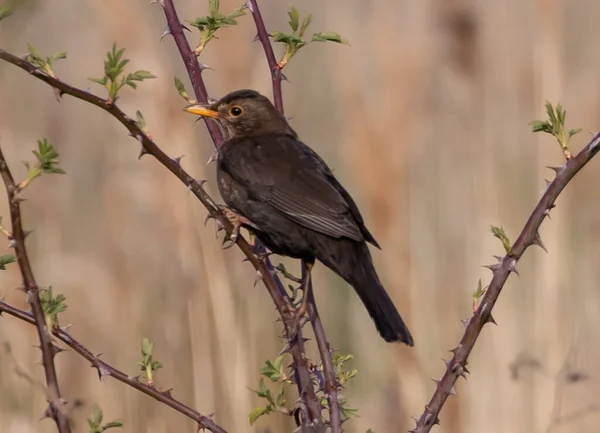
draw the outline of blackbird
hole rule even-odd
[[[190,113],[215,119],[219,124],[226,138],[219,150],[217,161],[217,178],[219,190],[227,206],[228,216],[234,223],[233,241],[237,236],[240,226],[252,230],[272,253],[305,260],[308,279],[315,258],[338,274],[354,288],[373,320],[381,336],[388,342],[403,342],[412,347],[413,339],[392,301],[380,281],[374,267],[367,242],[379,248],[378,244],[366,227],[357,206],[349,194],[340,184],[324,161],[309,147],[298,139],[297,133],[291,128],[286,119],[267,98],[252,90],[237,90],[209,105],[189,105],[184,110]]]

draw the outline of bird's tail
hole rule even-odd
[[[403,342],[410,346],[414,345],[412,337],[391,299],[379,279],[374,267],[368,247],[365,242],[340,242],[337,260],[326,260],[330,257],[319,258],[322,262],[340,275],[354,288],[374,322],[377,329],[386,342]]]

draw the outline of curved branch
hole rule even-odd
[[[65,406],[66,402],[61,396],[54,360],[56,354],[46,322],[39,294],[39,287],[36,282],[27,253],[25,242],[26,234],[23,229],[20,207],[21,200],[18,194],[19,190],[15,183],[3,153],[0,148],[0,174],[4,183],[8,197],[12,232],[9,237],[9,246],[14,248],[23,283],[23,290],[27,296],[27,301],[31,306],[33,314],[32,321],[36,326],[42,354],[42,363],[45,374],[47,389],[47,396],[49,405],[46,415],[54,420],[60,433],[70,433],[71,429]]]
[[[332,358],[331,350],[315,301],[312,288],[312,280],[309,280],[310,287],[307,292],[311,295],[308,299],[308,312],[322,362],[325,381],[325,392],[328,398],[329,414],[329,420],[331,429],[331,433],[340,433],[342,429],[341,414],[339,405],[338,388],[336,376]],[[276,107],[283,115],[284,111],[282,96],[282,73],[276,61],[271,43],[258,5],[257,0],[250,0],[247,4],[252,13],[253,18],[257,29],[257,36],[261,43],[271,72],[274,101]],[[303,262],[302,267],[304,281],[305,275],[304,276],[305,267]]]
[[[107,376],[112,377],[121,382],[147,395],[172,408],[198,423],[198,428],[203,428],[215,433],[228,433],[224,429],[217,425],[210,417],[206,417],[190,407],[172,397],[170,390],[162,391],[139,381],[137,377],[130,376],[126,374],[100,359],[78,341],[66,332],[59,328],[54,328],[51,333],[58,339],[74,350],[78,354],[89,361],[92,367],[97,369],[100,380]],[[31,324],[35,324],[35,320],[31,314],[16,308],[0,300],[0,313],[4,312],[23,321]]]
[[[527,248],[533,245],[544,247],[538,230],[544,220],[555,206],[555,201],[566,186],[574,177],[600,150],[600,133],[597,133],[586,147],[574,157],[568,159],[564,165],[555,169],[557,174],[554,180],[550,183],[508,254],[501,258],[498,263],[487,266],[493,273],[493,277],[487,290],[479,306],[467,323],[465,331],[458,346],[452,350],[454,354],[451,360],[447,362],[447,368],[442,378],[437,383],[436,389],[424,412],[416,422],[416,426],[412,433],[428,433],[434,425],[439,423],[439,414],[449,395],[455,394],[454,387],[456,381],[461,376],[465,378],[469,372],[466,367],[468,358],[483,328],[486,323],[494,323],[491,312],[511,272],[517,272],[517,263]]]
[[[230,234],[233,228],[230,222],[219,209],[214,201],[202,187],[202,183],[198,182],[181,167],[178,159],[172,159],[162,151],[156,143],[144,133],[136,121],[130,118],[114,104],[104,99],[49,76],[30,63],[12,54],[0,49],[0,58],[22,69],[31,75],[58,90],[60,95],[67,94],[96,106],[107,112],[117,119],[142,146],[142,154],[150,154],[161,164],[178,178],[200,201],[207,209],[211,217],[215,218],[225,229]],[[257,275],[262,279],[283,321],[289,348],[296,370],[301,398],[307,400],[312,419],[319,414],[316,397],[313,389],[309,363],[304,351],[302,334],[297,330],[294,309],[286,294],[280,290],[281,283],[273,271],[269,269],[270,262],[262,260],[254,254],[253,248],[248,243],[243,236],[238,236],[236,243],[240,249],[257,271]]]

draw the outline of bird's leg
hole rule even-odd
[[[231,247],[236,243],[239,236],[239,230],[243,225],[247,225],[251,226],[253,225],[250,220],[239,214],[233,210],[223,205],[219,205],[218,207],[232,224],[233,228],[229,236],[229,239],[224,242],[223,249],[227,249]]]

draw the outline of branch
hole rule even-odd
[[[179,19],[172,0],[163,0],[162,4],[166,18],[169,31],[174,39],[188,73],[197,100],[201,103],[208,104],[208,93],[201,74],[202,69],[188,43],[183,30],[184,28]],[[216,149],[220,147],[223,141],[223,136],[218,126],[209,119],[204,118],[205,123]]]
[[[249,0],[247,4],[248,7],[251,11],[257,30],[257,36],[263,47],[270,71],[272,79],[273,85],[272,84],[273,92],[274,104],[279,112],[284,113],[282,94],[282,88],[281,84],[283,76],[276,60],[272,46],[258,5],[257,0]]]
[[[266,269],[271,278],[271,283],[264,280],[265,272],[259,271],[272,297],[283,320],[290,353],[293,359],[295,376],[300,398],[304,403],[302,408],[305,420],[309,423],[322,424],[320,405],[314,390],[308,360],[305,353],[304,341],[301,327],[296,325],[292,302],[287,295],[284,286],[275,274],[272,264],[267,257],[263,262]],[[186,68],[197,98],[205,104],[208,100],[208,94],[201,73],[202,68],[188,43],[172,0],[163,0],[163,7],[169,29],[174,39]],[[250,0],[249,7],[257,25],[259,37],[266,51],[273,81],[274,97],[276,107],[283,113],[281,89],[281,74],[277,65],[256,0]],[[222,143],[223,139],[222,135],[216,136],[211,131],[211,136],[217,150]],[[257,243],[255,249],[257,253],[265,252],[263,246]],[[214,122],[205,119],[207,127],[215,126]],[[277,288],[278,294],[274,295]]]
[[[233,228],[230,222],[218,208],[215,202],[202,187],[202,183],[198,182],[181,167],[179,159],[172,159],[164,153],[154,141],[144,133],[139,124],[129,117],[114,104],[107,100],[75,87],[69,85],[55,78],[48,75],[30,63],[12,54],[0,49],[0,58],[22,69],[31,75],[58,90],[60,95],[67,94],[96,106],[107,112],[117,119],[142,146],[142,154],[150,154],[161,164],[178,178],[200,201],[207,209],[210,216],[216,219],[225,229],[230,234]],[[302,336],[299,331],[294,332],[297,324],[295,319],[294,308],[286,294],[280,289],[281,283],[273,271],[269,270],[270,262],[262,260],[254,254],[253,249],[242,236],[238,236],[236,243],[240,249],[257,271],[258,278],[262,279],[283,321],[290,352],[293,358],[301,397],[307,401],[306,415],[309,422],[319,416],[320,412],[312,384],[308,360],[305,354]]]
[[[46,416],[51,417],[55,422],[60,433],[70,433],[71,429],[65,408],[66,402],[61,396],[54,360],[56,353],[49,331],[46,326],[45,318],[39,295],[39,287],[36,282],[27,253],[25,242],[26,234],[23,229],[20,207],[21,198],[17,195],[19,190],[10,171],[3,153],[0,148],[0,174],[4,183],[8,197],[12,230],[12,234],[9,235],[9,246],[15,249],[17,259],[23,282],[23,290],[27,296],[27,301],[31,306],[33,314],[32,320],[36,326],[42,354],[42,363],[45,374],[47,389],[47,395],[49,406],[46,412]]]
[[[503,287],[511,272],[517,273],[517,263],[527,248],[534,245],[545,249],[538,231],[545,218],[549,216],[551,209],[555,207],[555,201],[566,186],[573,178],[594,156],[600,149],[600,133],[596,133],[592,140],[578,155],[567,160],[563,166],[554,168],[556,175],[555,179],[550,183],[525,225],[518,238],[505,256],[499,259],[498,263],[487,266],[493,273],[493,277],[487,290],[479,306],[467,323],[465,331],[458,347],[452,350],[454,354],[451,360],[447,362],[447,368],[442,378],[437,383],[436,389],[424,412],[416,422],[416,427],[410,432],[417,433],[424,433],[429,432],[433,425],[440,423],[438,416],[448,396],[455,393],[454,388],[455,383],[460,376],[465,377],[469,372],[466,367],[468,358],[483,328],[486,323],[494,323],[491,312],[500,294]]]
[[[308,312],[322,362],[325,379],[325,392],[328,397],[329,417],[331,433],[338,433],[342,432],[341,414],[339,405],[337,381],[330,347],[323,325],[320,318],[314,297],[312,287],[312,280],[309,280],[310,287],[307,292],[311,295],[308,299]],[[249,0],[247,5],[251,11],[257,30],[257,36],[263,47],[272,78],[272,84],[275,106],[284,115],[282,95],[282,74],[275,58],[272,46],[258,5],[257,0]],[[303,273],[302,278],[304,282],[305,276],[304,274],[305,268],[303,261],[302,266]]]
[[[100,380],[107,376],[112,377],[121,382],[151,397],[183,414],[198,423],[198,429],[203,428],[215,433],[228,433],[224,429],[217,425],[212,419],[201,414],[190,407],[172,397],[170,390],[165,391],[161,391],[152,386],[140,382],[137,377],[130,376],[101,360],[89,350],[65,331],[59,328],[54,328],[51,333],[58,339],[74,350],[78,354],[89,361],[92,367],[97,369]],[[0,313],[4,312],[23,321],[32,324],[36,322],[32,315],[22,310],[16,308],[0,300]]]

